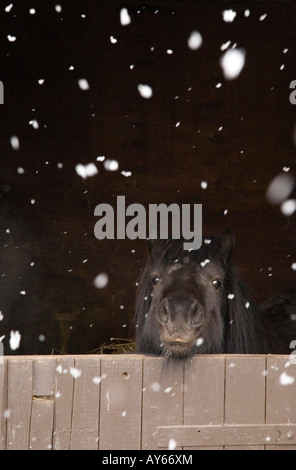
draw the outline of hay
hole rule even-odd
[[[119,338],[111,338],[112,343],[108,344],[103,344],[99,347],[89,352],[92,354],[129,354],[134,352],[135,350],[135,342],[129,339]]]

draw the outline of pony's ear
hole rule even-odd
[[[218,239],[219,248],[220,254],[225,263],[228,264],[230,260],[233,249],[235,242],[235,236],[233,232],[229,229],[227,229]]]

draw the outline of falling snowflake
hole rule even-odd
[[[39,124],[37,120],[35,119],[30,121],[29,120],[29,124],[35,129],[39,129]]]
[[[122,26],[125,26],[131,23],[131,18],[129,14],[127,9],[126,8],[122,8],[120,11],[120,22]]]
[[[19,138],[16,136],[11,136],[10,141],[11,145],[14,150],[19,150],[20,148]]]
[[[177,446],[177,442],[174,438],[170,438],[169,441],[168,446],[168,450],[174,450]]]
[[[289,174],[280,173],[272,180],[267,189],[266,193],[266,197],[268,201],[272,204],[281,204],[290,194],[294,187],[294,178]]]
[[[73,378],[75,378],[75,379],[81,376],[81,370],[74,367],[70,367],[69,370],[69,371]]]
[[[104,168],[108,171],[117,171],[119,167],[118,161],[109,159],[106,159],[104,163]]]
[[[96,287],[100,289],[105,288],[107,285],[109,281],[109,279],[108,274],[104,273],[100,273],[94,280],[93,282],[95,286]]]
[[[207,189],[208,185],[209,184],[205,181],[202,181],[201,184],[201,188],[203,189]]]
[[[110,36],[110,41],[112,44],[116,44],[117,43],[117,39],[113,36]]]
[[[200,48],[202,44],[203,40],[201,34],[197,31],[192,31],[188,39],[188,41],[187,43],[189,48],[193,50],[196,50]]]
[[[282,203],[280,209],[283,215],[287,216],[291,216],[296,210],[296,200],[294,199],[290,199]]]
[[[152,97],[153,93],[152,87],[146,84],[139,84],[138,86],[138,90],[141,96],[146,99],[150,99]]]
[[[199,337],[196,342],[196,346],[198,347],[202,345],[204,343],[204,339],[201,337]]]
[[[205,261],[200,262],[200,264],[202,267],[206,266],[206,264],[210,263],[210,260],[208,259],[203,260]]]
[[[122,171],[121,174],[126,177],[128,177],[132,175],[132,172],[130,171]]]
[[[245,62],[245,56],[246,54],[244,49],[237,49],[236,48],[227,50],[220,60],[220,65],[223,71],[225,79],[230,80],[237,78],[241,72],[244,66]]]
[[[10,333],[10,338],[9,342],[11,350],[15,350],[19,348],[21,337],[21,333],[20,335],[19,331],[13,331],[13,329]]]
[[[86,165],[81,164],[77,164],[75,167],[76,173],[84,179],[91,177],[97,174],[98,174],[98,170],[94,163],[90,163]]]
[[[235,296],[233,293],[229,293],[231,294],[228,294],[227,298],[228,296],[228,299],[232,300]]]
[[[234,10],[230,9],[228,10],[224,10],[222,13],[223,20],[226,22],[233,22],[237,14]]]
[[[294,383],[295,379],[294,377],[290,376],[285,372],[283,372],[280,377],[279,380],[280,384],[285,386],[286,385],[290,385]]]
[[[16,41],[16,36],[8,35],[7,37],[8,41],[12,42]]]
[[[13,4],[12,3],[10,4],[9,5],[5,7],[5,12],[10,12],[13,7]]]
[[[43,84],[45,80],[46,79],[39,79],[38,82],[39,85],[43,85]]]
[[[223,51],[225,50],[230,46],[231,42],[229,39],[226,43],[224,43],[220,46],[220,50]]]
[[[81,90],[89,90],[90,86],[89,88],[89,84],[87,80],[88,79],[83,78],[78,80],[78,84]]]
[[[63,10],[62,9],[61,5],[57,4],[56,6],[55,4],[55,11],[59,13]]]
[[[151,389],[155,392],[161,391],[160,390],[160,384],[157,382],[153,382],[151,385]]]

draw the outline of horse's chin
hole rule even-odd
[[[167,356],[168,357],[172,357],[182,359],[186,359],[191,358],[195,353],[196,355],[196,348],[195,343],[185,343],[187,344],[181,343],[175,344],[169,343],[163,343],[162,345],[163,355]]]

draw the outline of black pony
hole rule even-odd
[[[229,353],[260,354],[258,353],[287,354],[291,353],[290,344],[296,337],[296,307],[291,307],[293,312],[280,308],[276,298],[267,302],[260,308],[255,305],[246,286],[239,281],[230,263],[231,255],[234,244],[234,236],[229,230],[220,236],[210,239],[204,238],[199,250],[183,251],[183,240],[157,240],[150,242],[150,257],[143,271],[137,291],[135,316],[136,328],[136,352],[171,357],[188,358],[195,354]],[[278,308],[272,308],[276,304]]]

